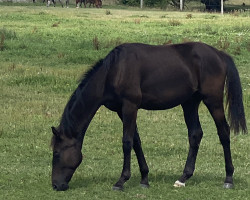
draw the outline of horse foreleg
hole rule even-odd
[[[138,132],[137,125],[136,126],[133,141],[133,148],[135,152],[137,159],[141,174],[141,181],[140,183],[142,187],[149,187],[148,179],[148,175],[149,171],[148,166],[146,162],[146,160],[144,156],[143,150],[142,150],[140,137]],[[118,115],[123,122],[122,116],[122,114],[121,112],[117,112]]]
[[[113,187],[114,190],[122,190],[125,182],[130,179],[131,173],[131,168],[130,170],[131,162],[131,150],[133,146],[134,134],[136,129],[136,125],[137,109],[136,105],[132,103],[129,101],[124,101],[122,109],[123,132],[123,136],[122,140],[123,146],[123,157],[124,155],[123,169],[120,177],[116,184]]]
[[[183,174],[175,183],[174,186],[177,187],[181,187],[185,186],[185,182],[193,175],[195,169],[195,165],[196,159],[198,153],[199,145],[201,141],[203,134],[199,120],[198,112],[198,108],[200,103],[200,100],[193,99],[195,100],[188,102],[187,102],[181,106],[183,107],[185,121],[188,129],[189,147],[189,151]]]
[[[82,0],[76,0],[76,8],[82,7]]]
[[[54,8],[56,4],[55,0],[52,0],[52,1]]]
[[[77,8],[81,7],[82,3],[82,0],[76,0],[76,8]]]
[[[82,1],[84,4],[84,8],[86,8],[86,0],[81,0],[81,2],[80,6],[82,7]]]
[[[62,4],[61,0],[59,0],[60,3],[63,8],[63,2]]]

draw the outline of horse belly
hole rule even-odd
[[[197,85],[195,81],[194,83],[186,73],[186,76],[181,76],[175,75],[162,79],[159,75],[157,80],[157,78],[146,81],[145,81],[143,85],[141,85],[142,99],[141,104],[141,108],[149,110],[160,110],[172,108],[181,104],[187,101],[197,90]]]
[[[172,90],[170,91],[166,91],[159,93],[155,92],[151,93],[146,93],[142,94],[142,98],[141,107],[142,109],[151,110],[160,110],[169,109],[177,106],[183,103],[189,99],[195,93],[190,89],[188,90],[182,92],[184,93],[180,93]]]

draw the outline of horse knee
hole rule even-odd
[[[125,154],[129,154],[131,152],[132,146],[132,142],[130,141],[123,141],[123,151]]]
[[[189,139],[190,145],[191,147],[195,147],[199,146],[200,143],[203,136],[203,131],[200,129],[196,129],[198,130],[190,131],[189,134]]]

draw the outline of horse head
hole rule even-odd
[[[75,171],[82,161],[81,144],[77,139],[72,137],[72,138],[68,137],[64,134],[63,134],[55,128],[53,126],[52,129],[53,134],[52,141],[53,157],[52,162],[52,186],[54,190],[61,191],[67,190],[69,188],[68,184],[72,177]]]

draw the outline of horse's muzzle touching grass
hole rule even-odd
[[[66,191],[69,187],[67,183],[59,184],[57,184],[53,183],[52,186],[53,189],[57,191]]]

